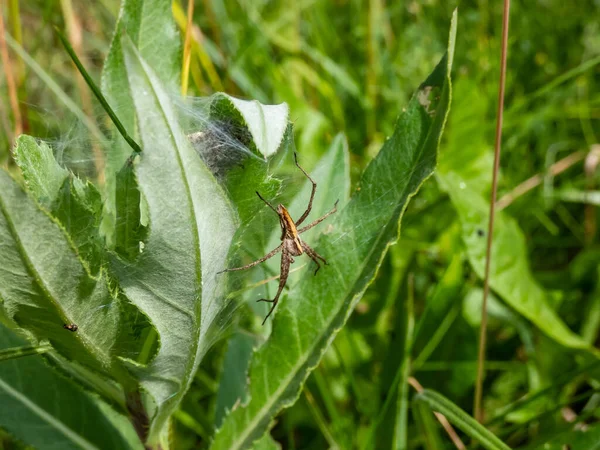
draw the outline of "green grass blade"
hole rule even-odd
[[[511,449],[492,433],[452,402],[437,392],[426,389],[415,396],[415,402],[422,402],[428,405],[432,411],[438,412],[442,414],[452,423],[479,443],[488,450],[509,450]]]

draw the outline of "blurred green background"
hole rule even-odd
[[[452,10],[458,6],[458,30],[453,73],[453,103],[440,151],[440,167],[460,166],[486,197],[490,180],[499,70],[502,3],[485,0],[467,2],[358,0],[240,1],[196,0],[188,96],[206,96],[218,91],[267,103],[288,102],[297,146],[307,170],[314,166],[338,131],[348,136],[354,182],[392,130],[396,116],[444,53]],[[527,258],[535,277],[567,325],[597,347],[600,325],[599,245],[598,238],[600,99],[600,2],[596,0],[573,2],[541,1],[512,3],[502,158],[498,199],[505,212],[516,220],[526,239]],[[381,413],[399,365],[397,329],[409,273],[414,279],[415,312],[419,318],[433,295],[446,296],[452,306],[442,323],[434,323],[430,335],[443,328],[438,342],[417,339],[416,346],[430,347],[412,373],[423,386],[435,388],[471,412],[482,283],[465,261],[456,214],[447,194],[431,179],[411,204],[403,222],[401,241],[391,250],[376,280],[320,365],[311,376],[299,401],[281,415],[271,434],[286,448],[350,448],[352,437],[376,430],[379,448],[385,448],[392,431],[386,415]],[[102,130],[108,122],[62,48],[53,27],[64,28],[94,78],[98,81],[120,5],[117,0],[86,1],[76,0],[8,0],[1,4],[15,86],[21,120],[16,120],[5,69],[0,72],[0,162],[8,167],[16,130],[50,140],[62,161],[90,175],[99,164],[85,127],[68,102],[73,102]],[[553,386],[536,400],[502,417],[492,429],[511,445],[537,447],[568,426],[565,410],[573,412],[580,421],[592,424],[599,419],[599,383],[578,371],[585,358],[549,340],[519,314],[494,298],[490,307],[488,374],[483,392],[487,418],[523,395]],[[174,421],[174,438],[181,448],[204,448],[211,436],[215,415],[223,414],[218,404],[219,380],[227,371],[227,346],[246,344],[224,341],[215,348]],[[187,5],[175,0],[172,11],[181,29],[185,28]],[[427,445],[415,430],[412,449]]]

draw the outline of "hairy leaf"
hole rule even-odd
[[[179,85],[181,53],[181,41],[171,11],[171,3],[163,0],[123,0],[110,49],[103,68],[101,84],[104,95],[130,136],[136,137],[134,98],[130,89],[121,46],[121,37],[126,33],[140,49],[140,53],[154,70],[157,77],[171,89],[175,89]],[[110,244],[114,244],[115,210],[115,178],[132,152],[131,148],[118,133],[114,133],[115,141],[107,153],[105,220],[102,228]]]
[[[44,206],[49,207],[56,199],[65,179],[69,176],[69,172],[58,164],[54,157],[53,153],[49,146],[43,142],[38,143],[32,136],[22,135],[16,141],[14,153],[15,157],[15,161],[21,170],[24,179],[28,189],[40,204]]]
[[[39,339],[47,339],[60,352],[68,358],[109,374],[117,369],[111,354],[119,329],[119,303],[110,295],[105,279],[91,277],[62,228],[35,204],[6,172],[0,170],[0,297],[9,316],[22,327],[30,331]],[[63,329],[63,325],[73,323],[78,326],[78,331],[73,333]]]
[[[55,159],[52,151],[44,141],[39,143],[32,137],[25,135],[18,137],[15,149],[15,157],[21,171],[29,192],[33,197],[59,221],[75,244],[80,257],[85,260],[93,274],[97,273],[102,263],[102,250],[103,244],[99,232],[99,225],[102,207],[102,202],[100,194],[94,185],[88,181],[84,182],[68,170],[60,166]]]
[[[150,442],[157,442],[170,415],[177,406],[189,386],[196,368],[210,343],[213,322],[224,306],[222,288],[215,273],[224,267],[228,248],[235,229],[234,214],[225,194],[193,149],[178,123],[176,114],[162,83],[126,36],[121,43],[130,88],[133,95],[143,150],[135,169],[140,190],[148,205],[149,229],[143,252],[131,265],[115,258],[114,266],[126,294],[148,317],[157,329],[160,342],[158,353],[148,367],[137,369],[144,387],[157,405],[150,428]]]
[[[450,102],[449,70],[451,65],[456,23],[454,17],[448,53],[412,99],[398,119],[394,133],[365,171],[359,187],[346,206],[330,224],[330,230],[322,236],[316,246],[321,254],[328,259],[330,266],[316,277],[311,273],[305,273],[300,282],[282,300],[275,313],[273,328],[269,341],[254,354],[250,372],[250,401],[230,414],[216,435],[211,448],[229,450],[247,448],[264,433],[273,417],[278,411],[294,402],[304,381],[347,318],[373,278],[389,245],[397,239],[400,219],[410,197],[414,195],[424,180],[431,175],[435,166],[437,149]]]
[[[227,351],[223,363],[222,375],[220,380],[216,403],[215,420],[215,426],[220,426],[224,418],[234,406],[246,402],[246,392],[248,367],[253,348],[257,345],[257,339],[250,334],[244,333],[240,333],[233,336],[229,341]]]
[[[55,201],[51,206],[51,213],[62,225],[78,249],[78,254],[87,264],[93,274],[98,274],[104,258],[104,243],[99,233],[99,229],[102,207],[101,195],[94,185],[89,182],[84,182],[71,173],[65,180]]]
[[[41,450],[50,449],[137,449],[143,448],[131,426],[124,417],[110,411],[95,398],[67,379],[56,374],[38,355],[0,363],[0,426],[25,443]],[[26,345],[26,341],[18,337],[4,325],[0,324],[0,350]]]

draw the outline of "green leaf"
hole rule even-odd
[[[454,16],[448,53],[421,87],[400,116],[393,134],[366,170],[356,191],[345,208],[332,218],[329,229],[313,247],[330,262],[316,277],[308,270],[288,295],[284,295],[274,315],[273,330],[269,339],[254,355],[250,372],[250,401],[230,414],[216,434],[211,448],[234,450],[248,447],[266,431],[275,414],[295,401],[303,383],[351,312],[374,277],[388,246],[397,239],[400,219],[410,197],[414,195],[425,179],[431,175],[435,166],[437,149],[447,114],[450,100],[449,71],[452,59],[456,22]]]
[[[119,255],[125,259],[130,260],[134,259],[140,252],[140,243],[145,239],[147,228],[142,225],[141,208],[141,197],[135,174],[134,166],[139,157],[128,160],[117,174],[116,179],[116,216],[115,239],[115,250]]]
[[[141,151],[138,144],[131,137],[120,121],[118,117],[102,93],[100,89],[86,70],[67,38],[56,27],[56,32],[64,47],[86,83],[121,135],[134,151],[138,153]]]
[[[452,260],[447,270],[441,280],[437,285],[433,294],[427,302],[426,308],[419,320],[415,335],[415,343],[413,347],[413,354],[416,355],[413,365],[415,369],[421,366],[429,357],[441,341],[456,318],[460,310],[460,299],[459,295],[464,284],[463,265],[463,254],[457,254]]]
[[[219,384],[219,389],[217,395],[215,417],[215,426],[219,427],[230,410],[237,404],[246,402],[247,398],[246,392],[248,367],[253,350],[257,343],[256,337],[246,333],[240,333],[233,336],[229,341],[223,364],[222,375]]]
[[[69,175],[69,171],[60,166],[55,159],[51,149],[43,140],[39,143],[31,136],[23,135],[16,139],[16,144],[14,152],[15,161],[21,170],[26,184],[29,191],[41,205],[48,207],[57,199],[59,191],[65,180]]]
[[[553,436],[550,442],[546,442],[540,445],[535,447],[535,450],[564,450],[565,448],[569,448],[573,450],[600,450],[600,425],[596,424],[595,426],[578,427],[570,431],[563,433],[558,436]]]
[[[88,266],[93,274],[97,273],[102,263],[103,243],[99,233],[99,225],[102,207],[101,195],[93,184],[89,182],[85,183],[69,171],[58,164],[49,146],[43,142],[37,143],[35,139],[29,136],[23,135],[18,138],[15,150],[15,158],[24,178],[28,190],[38,202],[59,221],[77,247],[79,255],[87,262]]]
[[[255,194],[257,190],[264,196],[270,197],[276,194],[280,186],[280,181],[269,176],[267,158],[277,152],[283,153],[293,144],[292,127],[288,122],[289,109],[285,103],[278,105],[264,105],[258,102],[240,100],[222,93],[217,93],[211,97],[208,125],[205,130],[194,135],[201,135],[202,139],[193,139],[194,146],[207,166],[226,187],[229,196],[237,208],[242,228],[254,220],[263,205]]]
[[[137,141],[135,124],[136,116],[133,94],[130,88],[121,45],[121,38],[124,34],[128,35],[140,50],[142,56],[154,70],[157,77],[171,89],[176,89],[179,85],[181,58],[181,40],[171,12],[171,3],[164,0],[123,0],[110,49],[104,64],[101,82],[102,90],[106,99],[118,116],[128,135]],[[115,140],[107,154],[105,220],[103,224],[103,230],[110,244],[114,244],[114,229],[116,225],[115,208],[116,175],[121,169],[131,154],[131,148],[119,133],[114,133]]]
[[[92,274],[97,274],[104,259],[104,242],[100,236],[99,229],[102,207],[102,201],[100,193],[91,182],[84,182],[73,174],[69,174],[59,192],[55,201],[50,208],[50,212],[62,225],[78,249],[78,254],[87,263]]]
[[[509,450],[511,449],[492,433],[452,402],[437,392],[426,389],[415,396],[414,402],[422,402],[426,404],[434,411],[443,414],[452,423],[488,450]]]
[[[259,440],[255,442],[252,448],[254,450],[281,450],[282,446],[276,441],[272,437],[269,433],[265,433]]]
[[[0,362],[32,355],[42,354],[52,350],[52,347],[49,345],[29,346],[24,346],[4,349],[0,350]]]
[[[101,372],[117,375],[118,368],[113,359],[111,351],[119,331],[120,311],[118,302],[110,295],[105,279],[91,277],[62,228],[35,204],[6,172],[0,170],[0,244],[2,248],[0,255],[0,297],[8,314],[15,322],[35,335],[38,340],[46,339],[61,353],[67,357]],[[63,325],[73,323],[78,326],[78,331],[73,333],[63,329]]]
[[[48,449],[143,449],[132,427],[125,417],[118,415],[65,377],[59,375],[48,366],[39,355],[0,363],[0,426],[25,443],[41,450]],[[0,324],[0,352],[19,346],[27,345],[26,341],[18,337],[4,325]]]
[[[223,93],[218,93],[213,96],[211,107],[211,117],[223,115],[223,112],[229,110],[235,110],[243,120],[252,138],[252,143],[260,153],[266,159],[274,155],[278,150],[282,144],[288,127],[289,117],[289,108],[287,104],[283,103],[276,105],[264,105],[257,101],[249,101],[238,99]],[[233,116],[231,113],[226,116]]]
[[[145,368],[137,368],[144,389],[153,397],[156,407],[150,426],[149,443],[156,443],[168,420],[191,383],[195,370],[213,338],[213,322],[225,306],[222,284],[216,273],[224,267],[228,249],[235,230],[235,216],[225,194],[193,149],[180,126],[166,90],[128,38],[123,37],[122,45],[130,89],[134,98],[143,150],[135,170],[139,188],[148,206],[149,228],[143,251],[133,264],[114,259],[114,269],[128,298],[146,314],[158,331],[160,347],[154,360]]]
[[[498,212],[495,219],[493,242],[493,257],[490,269],[490,285],[507,303],[551,338],[568,347],[589,349],[588,345],[577,335],[569,329],[547,302],[546,294],[533,277],[528,263],[525,239],[516,221],[502,212]],[[486,258],[486,242],[485,231],[488,223],[489,209],[488,203],[479,192],[474,191],[460,175],[454,172],[449,172],[439,176],[443,179],[462,226],[462,234],[469,260],[478,276],[483,278]]]
[[[409,292],[400,313],[404,317],[402,322],[404,346],[401,363],[398,368],[398,372],[399,384],[394,425],[394,437],[393,448],[400,450],[405,450],[408,446],[408,425],[409,403],[409,385],[408,380],[411,370],[411,356],[414,334],[414,282],[409,278],[408,288]]]

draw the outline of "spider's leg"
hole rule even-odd
[[[299,164],[298,165],[297,155],[298,154],[294,153],[295,164],[303,173],[310,181],[312,184],[312,189],[307,209],[297,221],[296,221],[295,225],[298,226],[306,219],[311,211],[314,197],[315,195],[317,184]]]
[[[316,271],[315,269],[314,275],[316,275],[319,270],[321,266],[319,262],[319,258],[326,266],[328,264],[326,260],[315,251],[309,246],[305,243],[301,242],[302,247],[305,253],[314,261],[317,266]]]
[[[260,259],[246,265],[239,267],[226,269],[219,272],[217,272],[217,275],[224,272],[229,272],[234,271],[245,270],[255,266],[267,260],[272,257],[280,251],[282,250],[283,244],[282,244],[276,248]]]
[[[277,214],[278,214],[276,209],[271,203],[264,199],[258,191],[255,191],[258,196],[265,204]]]
[[[338,199],[334,204],[334,208],[324,215],[310,224],[306,226],[299,229],[298,228],[298,233],[300,234],[312,228],[323,221],[328,217],[336,212],[337,212],[337,205],[339,201]]]
[[[269,316],[271,315],[277,304],[282,291],[286,284],[289,273],[289,268],[292,261],[291,255],[285,250],[282,252],[281,265],[281,271],[278,289],[276,295],[272,300],[268,299],[260,299],[256,302],[261,302],[262,301],[272,303],[272,307],[271,308],[266,316],[263,321],[263,326]]]

